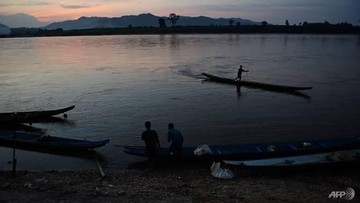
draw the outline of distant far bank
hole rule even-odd
[[[360,34],[360,27],[345,23],[335,25],[326,23],[309,23],[309,24],[286,26],[288,25],[269,25],[265,24],[259,25],[212,26],[190,26],[158,27],[131,27],[131,26],[124,28],[97,28],[89,29],[69,30],[57,29],[51,30],[36,28],[12,28],[9,35],[0,36],[1,37],[35,37],[58,36],[80,36],[103,35],[120,35],[143,34],[258,34],[302,34]]]
[[[55,36],[73,36],[96,35],[119,35],[142,34],[213,34],[232,33],[236,34],[241,33],[272,33],[317,34],[360,34],[360,26],[355,26],[346,22],[336,24],[332,24],[327,21],[319,23],[311,23],[306,21],[296,24],[291,24],[287,19],[283,25],[275,25],[271,24],[266,21],[258,22],[241,18],[214,18],[203,16],[194,17],[186,16],[180,16],[174,13],[170,13],[168,17],[160,16],[156,16],[150,13],[144,13],[144,14],[123,16],[119,17],[81,17],[78,19],[52,23],[46,26],[29,28],[28,26],[22,27],[17,27],[7,26],[5,16],[0,17],[0,37],[32,37]],[[13,21],[20,20],[31,19],[35,22],[37,18],[25,14],[13,16]]]

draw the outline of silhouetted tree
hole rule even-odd
[[[267,26],[268,24],[268,22],[267,21],[263,21],[261,22],[262,26]]]
[[[238,22],[237,21],[236,26],[240,26],[241,24],[242,23]]]
[[[172,24],[172,26],[175,26],[177,21],[179,20],[180,16],[179,16],[174,13],[170,13],[168,18],[167,18]]]
[[[158,19],[159,25],[160,28],[165,28],[166,26],[165,19],[161,18]]]
[[[340,25],[342,27],[352,27],[352,24],[347,22],[343,22],[339,24],[336,25]]]
[[[232,20],[231,18],[229,21],[230,26],[232,26],[234,22],[233,18]]]
[[[288,26],[289,26],[289,22],[290,21],[286,20],[285,25]]]
[[[305,20],[302,25],[303,26],[307,26],[308,24],[307,20],[306,22]]]

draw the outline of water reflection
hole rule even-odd
[[[182,41],[178,39],[178,35],[176,34],[171,34],[170,37],[170,47],[172,51],[176,51],[178,49],[181,42]]]
[[[239,99],[241,95],[241,86],[239,85],[236,86],[236,92]]]
[[[285,51],[288,43],[288,36],[286,33],[284,36],[284,45]]]

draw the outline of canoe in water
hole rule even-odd
[[[268,159],[295,156],[309,155],[319,153],[330,153],[341,150],[345,150],[360,149],[360,138],[356,137],[351,137],[349,138],[323,139],[319,140],[286,142],[274,143],[261,143],[249,144],[227,145],[219,145],[211,146],[205,145],[189,147],[183,147],[180,155],[178,158],[186,160],[200,160],[198,159],[207,160],[238,160],[236,161]],[[131,155],[146,157],[147,153],[145,146],[124,146],[124,152]],[[170,159],[175,156],[169,155],[169,148],[159,148],[157,151],[157,159]]]
[[[313,88],[311,87],[300,87],[292,86],[278,85],[263,83],[251,81],[242,80],[240,81],[236,81],[233,79],[221,77],[206,73],[202,73],[202,75],[206,76],[208,79],[208,80],[221,83],[230,84],[241,86],[245,86],[257,88],[274,91],[282,91],[287,92],[303,90],[308,90]]]
[[[75,108],[75,105],[73,105],[68,107],[54,110],[37,111],[19,112],[4,113],[0,113],[0,124],[23,123],[30,123],[38,119],[42,119],[56,115],[69,111]]]

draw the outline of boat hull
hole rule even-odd
[[[0,145],[7,147],[13,147],[22,149],[33,150],[45,150],[68,151],[84,151],[96,148],[101,147],[109,143],[109,139],[98,141],[93,141],[83,140],[77,139],[63,138],[52,136],[45,136],[42,134],[22,132],[8,131],[0,131]]]
[[[298,87],[292,86],[276,85],[264,83],[243,80],[239,81],[235,81],[234,79],[226,78],[221,77],[206,73],[202,73],[202,75],[206,76],[208,80],[221,83],[230,84],[240,86],[245,86],[263,89],[273,91],[282,91],[287,92],[303,90],[308,90],[313,88],[311,87]]]
[[[351,138],[327,139],[306,142],[301,141],[278,143],[270,143],[248,144],[233,145],[213,146],[209,146],[211,153],[198,156],[193,153],[197,147],[183,147],[181,155],[176,158],[188,160],[198,160],[202,159],[207,160],[253,160],[270,158],[294,156],[321,153],[332,152],[340,150],[360,149],[360,140],[356,137]],[[131,155],[146,157],[147,153],[144,146],[124,146],[124,152]],[[157,151],[157,155],[158,159],[170,159],[174,157],[169,154],[168,148],[159,148]],[[305,142],[307,146],[303,146]]]
[[[346,150],[331,152],[323,153],[319,153],[307,155],[294,156],[286,157],[274,158],[254,160],[237,161],[235,160],[224,160],[225,164],[233,165],[249,167],[277,167],[300,166],[307,166],[323,164],[335,164],[339,163],[359,161],[360,159],[360,149],[353,149],[351,150]]]
[[[68,107],[54,110],[40,111],[17,112],[7,113],[0,113],[0,124],[5,124],[24,123],[30,123],[35,121],[38,120],[46,118],[63,113],[64,113],[71,110],[75,108],[75,105],[73,105]]]

